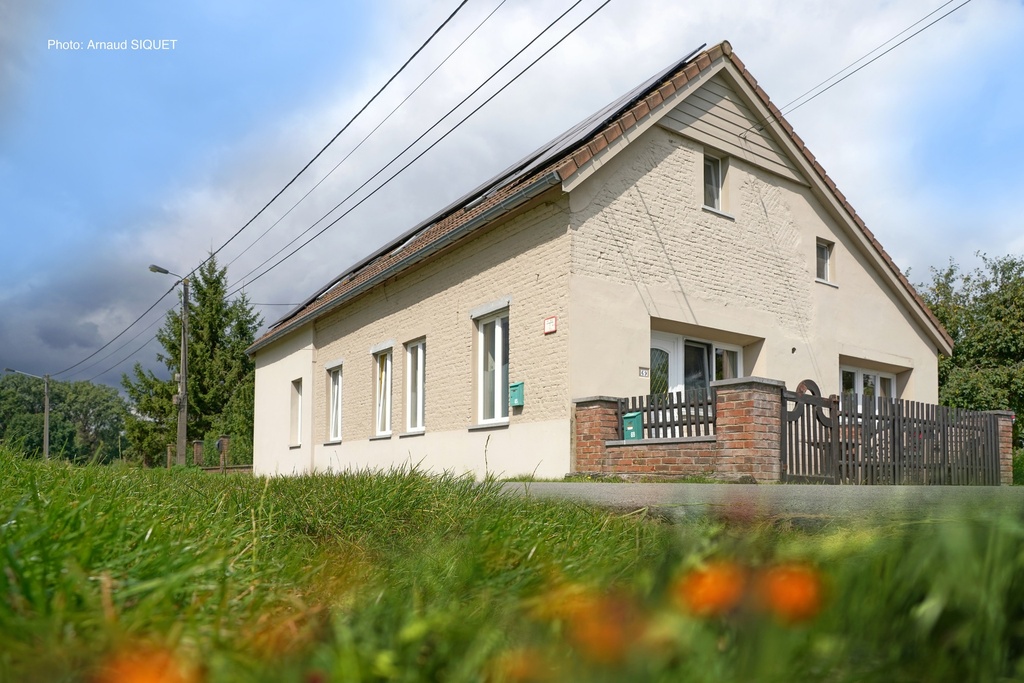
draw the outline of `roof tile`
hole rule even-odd
[[[578,150],[573,156],[573,160],[579,168],[581,167],[589,161],[593,156],[588,147],[584,147]]]
[[[650,108],[644,100],[640,100],[631,110],[631,112],[636,120],[637,121],[641,120],[644,117],[650,112]]]
[[[611,143],[622,135],[622,130],[618,122],[614,122],[606,128],[605,128],[602,134],[605,139],[609,144]]]
[[[561,179],[564,181],[573,175],[578,169],[576,164],[571,157],[557,168],[557,171]]]

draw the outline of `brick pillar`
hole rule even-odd
[[[617,399],[602,396],[579,399],[574,401],[574,427],[573,442],[574,458],[572,472],[595,473],[603,473],[606,469],[605,441],[619,439],[619,429],[617,421]]]
[[[776,482],[780,480],[781,398],[785,385],[783,381],[754,377],[715,381],[711,385],[716,392],[716,429],[718,452],[718,471],[724,474],[738,476],[749,475],[759,482]]]
[[[1013,481],[1012,467],[1013,445],[1012,435],[1015,416],[1011,411],[985,411],[989,414],[996,416],[999,447],[1000,485],[1011,485]]]
[[[220,435],[217,441],[217,449],[220,456],[220,463],[221,473],[225,473],[225,467],[229,462],[229,458],[228,454],[229,452],[230,438],[226,435]]]

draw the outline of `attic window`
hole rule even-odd
[[[820,238],[816,240],[816,279],[821,282],[830,283],[833,281],[831,264],[834,244]]]
[[[704,206],[710,208],[721,211],[721,186],[722,188],[721,160],[715,157],[704,155]]]

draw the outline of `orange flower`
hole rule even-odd
[[[493,663],[494,680],[498,683],[523,683],[547,680],[550,668],[539,653],[529,648],[520,648],[506,651],[499,655]]]
[[[764,571],[758,584],[758,592],[761,602],[781,620],[787,623],[796,623],[811,619],[820,611],[823,598],[823,587],[819,573],[811,567],[799,564],[785,564]]]
[[[642,631],[641,625],[633,607],[625,600],[600,596],[569,619],[569,636],[578,649],[591,660],[604,664],[617,664],[625,658],[630,647]]]
[[[677,603],[699,616],[713,616],[727,613],[736,608],[743,598],[746,581],[745,571],[736,564],[729,562],[718,562],[709,565],[703,569],[691,571],[676,583],[673,589]]]
[[[169,651],[162,649],[143,648],[128,652],[123,652],[115,656],[102,667],[98,676],[94,679],[96,683],[198,683],[202,679],[194,670],[186,666]]]
[[[580,653],[592,661],[604,664],[618,664],[625,658],[631,646],[638,640],[644,629],[643,619],[634,605],[623,597],[598,594],[583,586],[568,584],[550,592],[535,611],[536,617],[564,620],[568,638]]]

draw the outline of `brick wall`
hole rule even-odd
[[[1013,483],[1012,462],[1013,449],[1012,434],[1015,417],[1013,413],[1008,411],[989,411],[997,417],[1000,460],[1000,485],[1009,485]]]
[[[716,429],[720,459],[719,473],[725,476],[749,475],[760,481],[778,481],[780,476],[781,401],[784,382],[755,378],[734,379],[715,383],[717,395],[716,410]]]
[[[580,399],[574,402],[575,437],[574,450],[574,471],[582,474],[668,477],[701,476],[732,479],[748,476],[762,482],[779,481],[779,444],[782,382],[753,378],[715,382],[717,435],[712,437],[648,440],[641,443],[619,440],[618,422],[615,399],[606,397]]]

